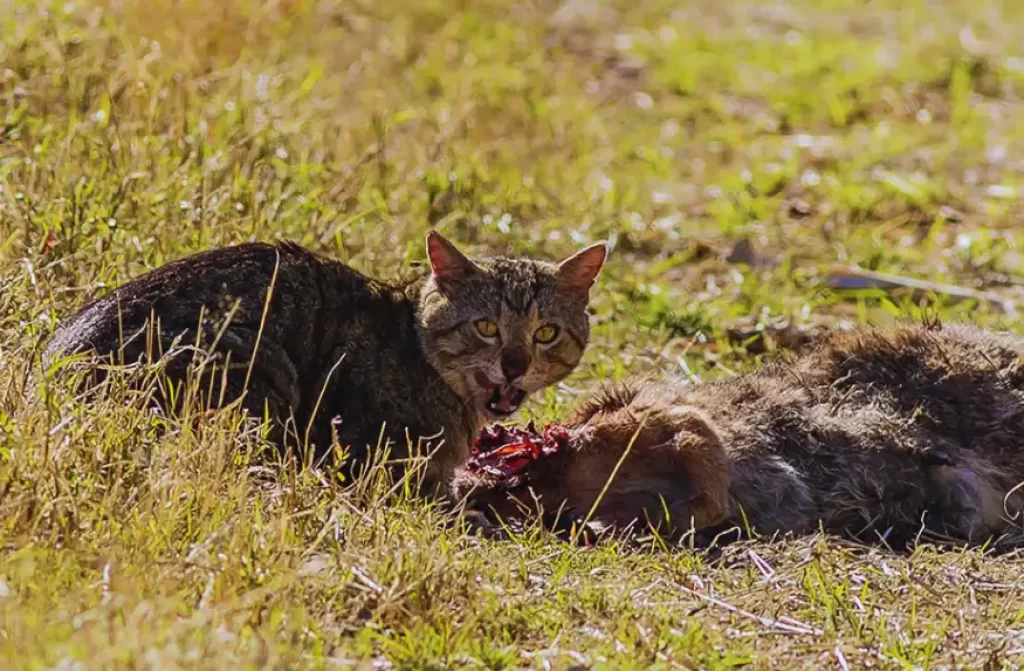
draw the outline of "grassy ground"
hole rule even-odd
[[[93,409],[73,405],[60,387],[29,377],[34,354],[56,318],[117,283],[188,252],[251,239],[289,238],[381,275],[395,275],[422,258],[422,235],[433,225],[473,251],[561,256],[595,239],[612,238],[615,249],[596,295],[595,342],[578,374],[529,408],[527,415],[555,419],[595,380],[665,368],[707,379],[752,366],[777,340],[758,340],[758,328],[789,336],[917,312],[908,296],[829,291],[832,264],[848,264],[995,292],[1010,301],[1024,296],[1020,197],[1024,184],[1024,5],[1013,0],[735,0],[649,1],[341,0],[112,0],[60,2],[0,0],[0,655],[4,668],[731,668],[1013,668],[1024,664],[1021,559],[923,547],[907,558],[819,539],[735,546],[716,563],[689,552],[566,547],[535,534],[512,543],[482,543],[438,527],[436,513],[411,504],[380,505],[373,486],[345,493],[316,472],[252,474],[230,416],[160,432],[157,419],[115,397]],[[946,317],[1020,328],[1000,304],[937,298],[928,307]]]

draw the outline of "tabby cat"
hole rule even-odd
[[[319,456],[328,452],[334,440],[350,451],[348,470],[367,462],[383,439],[390,443],[392,460],[412,457],[410,448],[432,454],[425,475],[428,487],[444,481],[467,452],[469,442],[481,423],[513,414],[531,394],[566,377],[579,364],[589,338],[588,294],[606,258],[605,245],[596,243],[556,265],[541,260],[498,258],[471,260],[434,231],[425,238],[430,270],[407,284],[395,285],[375,280],[296,245],[251,243],[214,250],[170,263],[128,283],[81,309],[56,330],[43,357],[47,365],[70,354],[86,353],[90,372],[102,377],[96,358],[117,365],[160,360],[170,381],[201,380],[199,388],[212,390],[204,404],[217,407],[238,399],[251,415],[270,418],[277,443],[300,444],[307,439]],[[218,365],[198,376],[196,364],[206,356]]]
[[[784,359],[753,372],[705,383],[639,381],[607,387],[585,402],[564,429],[566,448],[529,464],[509,479],[496,470],[458,468],[454,489],[478,514],[512,520],[531,516],[539,502],[555,529],[586,521],[589,528],[647,530],[651,525],[670,537],[695,529],[699,540],[708,541],[728,531],[752,529],[764,535],[813,532],[818,529],[868,542],[904,548],[924,533],[976,543],[1004,535],[1021,539],[1024,485],[1024,340],[966,325],[906,324],[831,334],[806,355]]]

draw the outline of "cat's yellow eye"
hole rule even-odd
[[[478,333],[485,338],[492,338],[498,335],[498,326],[494,321],[486,319],[482,319],[474,322],[474,325]]]
[[[557,338],[559,334],[559,330],[557,326],[551,324],[542,326],[536,330],[534,337],[535,341],[542,344],[549,344]]]

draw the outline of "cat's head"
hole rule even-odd
[[[432,231],[427,237],[427,254],[432,271],[420,294],[418,328],[424,352],[448,384],[475,409],[481,421],[505,418],[515,412],[529,395],[570,375],[580,362],[589,338],[589,292],[605,260],[607,251],[603,244],[592,245],[557,264],[533,259],[485,258],[470,260],[442,236]]]

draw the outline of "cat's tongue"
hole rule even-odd
[[[527,395],[524,391],[512,385],[501,385],[496,387],[487,405],[488,409],[493,413],[500,416],[505,416],[513,414],[519,407]]]

